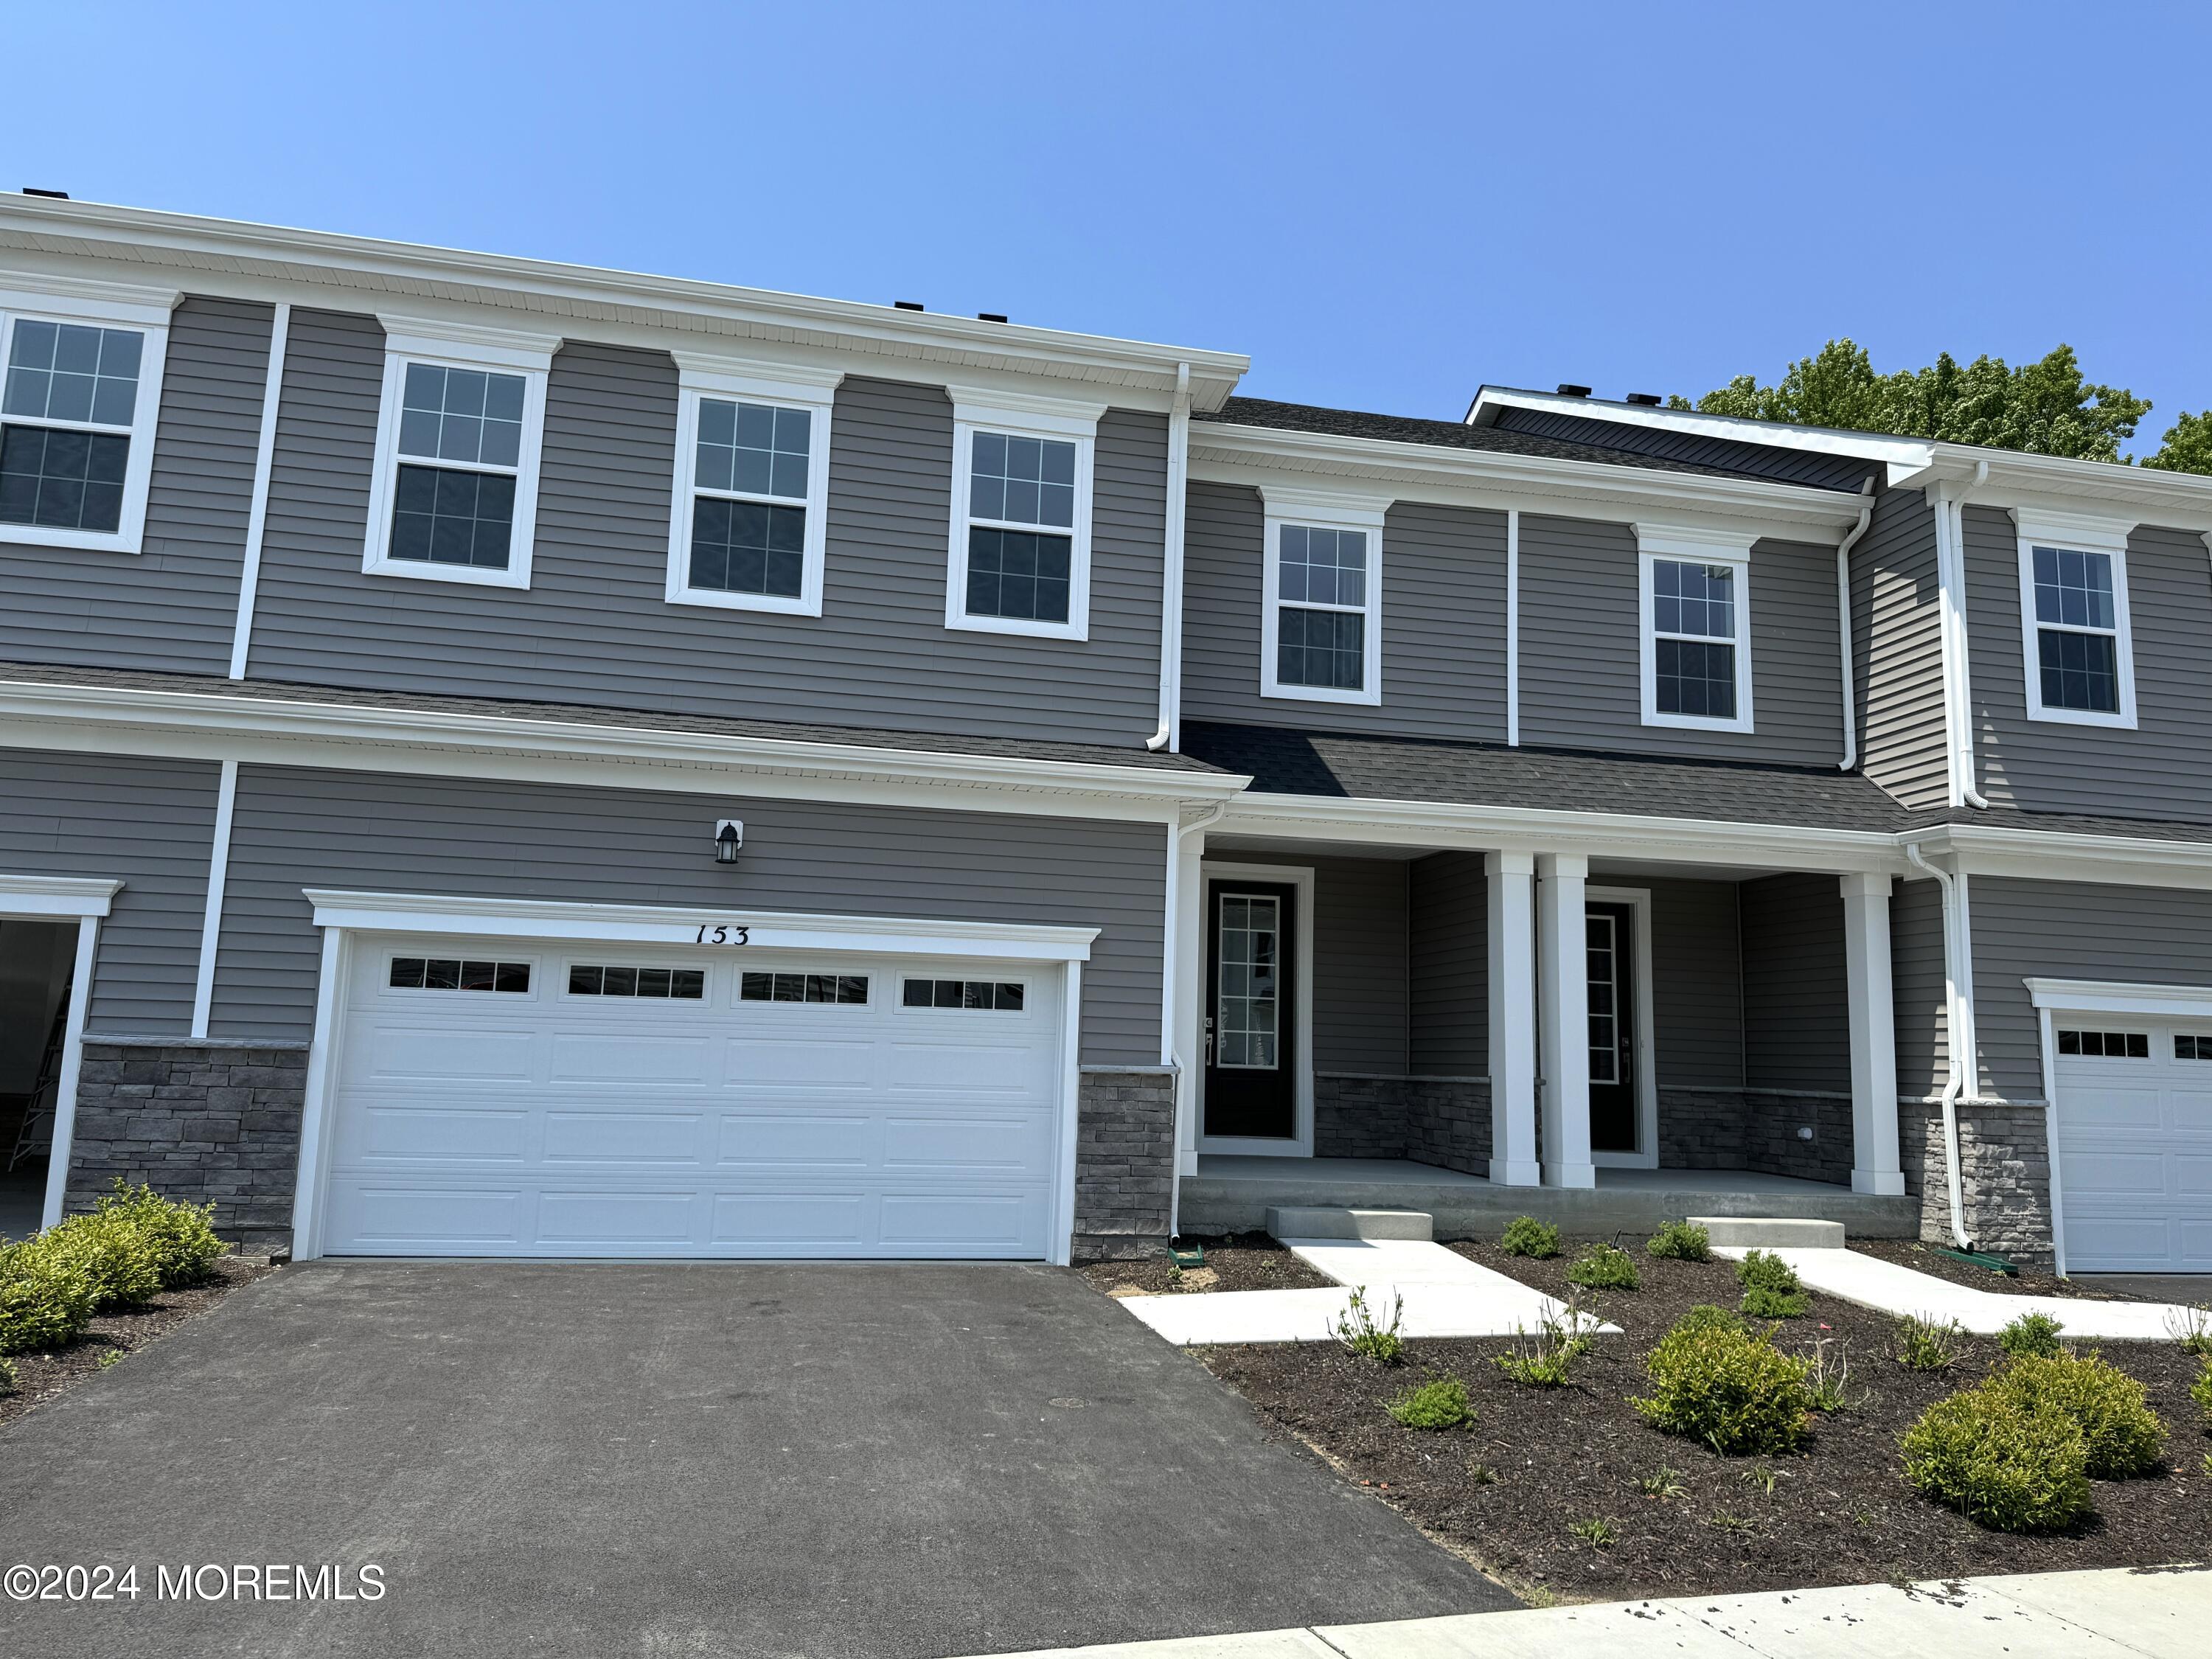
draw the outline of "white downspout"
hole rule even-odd
[[[1966,497],[1986,481],[1990,466],[1985,459],[1978,461],[1972,479],[1961,486],[1939,485],[1936,522],[1946,712],[1952,777],[1950,805],[1988,809],[1990,803],[1978,793],[1972,731],[1970,640],[1966,617],[1966,569],[1963,541],[1963,507]]]
[[[1177,365],[1176,386],[1170,414],[1164,551],[1163,604],[1158,730],[1146,742],[1148,750],[1180,750],[1179,711],[1189,425],[1190,422],[1189,364]]]
[[[1170,1225],[1170,1238],[1179,1237],[1180,1186],[1185,1116],[1191,1106],[1192,1074],[1175,1041],[1178,995],[1176,968],[1181,928],[1179,879],[1184,837],[1206,830],[1225,816],[1231,803],[1223,799],[1188,824],[1170,823],[1167,838],[1167,883],[1164,908],[1163,1026],[1163,1060],[1174,1069],[1175,1103]]]
[[[1953,1238],[1961,1250],[1972,1248],[1966,1224],[1957,1110],[1957,1103],[1978,1066],[1978,1051],[1972,1004],[1971,934],[1963,951],[1959,938],[1965,915],[1962,881],[1925,859],[1917,842],[1906,841],[1903,846],[1910,862],[1937,881],[1942,897],[1947,991],[1947,1079],[1941,1099],[1944,1127],[1949,1218]]]
[[[1866,498],[1856,524],[1838,545],[1837,557],[1844,751],[1838,769],[1849,773],[1857,765],[1856,732],[1854,650],[1851,620],[1851,599],[1849,558],[1853,548],[1869,529],[1875,504],[1874,475],[1869,474],[1862,492]]]

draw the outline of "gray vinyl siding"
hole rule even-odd
[[[1440,853],[1415,860],[1408,867],[1409,1065],[1415,1075],[1481,1076],[1487,1072],[1487,883],[1481,854]]]
[[[1749,572],[1753,732],[1737,734],[1642,725],[1638,542],[1632,526],[1524,514],[1521,525],[1521,738],[1528,744],[1817,765],[1836,763],[1842,747],[1840,666],[1834,557],[1831,549],[1769,540],[1754,545]]]
[[[1399,860],[1316,857],[1224,850],[1210,854],[1206,862],[1310,867],[1314,872],[1313,962],[1304,965],[1312,976],[1314,1064],[1317,1070],[1402,1076],[1407,1065],[1407,864]]]
[[[2212,817],[2212,778],[2202,763],[2206,732],[2212,730],[2212,674],[2207,674],[2207,641],[2212,639],[2212,565],[2201,537],[2182,531],[2142,525],[2130,535],[2126,558],[2137,720],[2134,731],[2027,719],[2017,532],[2011,517],[1993,508],[1966,508],[1966,546],[1977,752],[1982,792],[1993,802],[2038,811],[2203,820]]]
[[[0,750],[0,871],[9,874],[121,880],[108,917],[101,922],[86,1029],[103,1034],[180,1036],[189,1033],[220,772],[216,763]]]
[[[1669,878],[1594,880],[1591,884],[1648,888],[1651,894],[1651,950],[1657,1084],[1661,1086],[1741,1086],[1745,1080],[1742,975],[1739,951],[1738,894],[1734,883]]]
[[[1977,1028],[1986,1091],[2008,1101],[2035,1102],[2044,1098],[2037,1018],[2023,980],[2031,975],[2201,987],[2212,983],[2212,892],[1975,876],[1970,881]]]
[[[1157,728],[1166,450],[1164,416],[1109,410],[1097,432],[1089,641],[1075,641],[947,629],[945,620],[952,453],[952,407],[942,387],[849,378],[836,393],[830,449],[823,616],[816,619],[665,602],[678,394],[675,363],[662,353],[573,343],[556,356],[550,374],[532,587],[526,591],[362,574],[384,343],[374,318],[296,312],[283,395],[252,673],[260,678],[977,735],[1138,745]]]
[[[1402,501],[1387,513],[1382,540],[1381,705],[1377,706],[1262,697],[1260,693],[1265,564],[1263,501],[1256,489],[1196,482],[1189,487],[1187,521],[1182,717],[1368,733],[1500,741],[1505,737],[1504,514]]]
[[[227,672],[252,495],[273,313],[268,305],[187,297],[172,314],[141,552],[136,555],[0,542],[0,592],[7,601],[0,625],[0,657],[22,661],[173,672]]]
[[[1740,886],[1745,1082],[1753,1088],[1848,1092],[1850,1087],[1849,1018],[1844,902],[1834,876],[1791,873],[1745,881]]]
[[[1935,879],[1899,882],[1893,890],[1891,907],[1892,982],[1899,1091],[1905,1099],[1927,1099],[1940,1094],[1944,1085],[1948,1051],[1947,1003],[1948,996],[1941,891]]]
[[[1943,690],[1935,518],[1923,491],[1892,489],[1880,495],[1869,529],[1850,555],[1856,726],[1863,773],[1907,806],[1941,806],[1948,799],[1948,768]]]
[[[320,940],[301,889],[323,886],[414,893],[1052,924],[1102,928],[1083,974],[1082,1060],[1095,1064],[1158,1064],[1164,832],[1160,826],[817,803],[452,781],[255,766],[240,769],[214,1009],[215,1036],[299,1038],[312,1030]],[[743,817],[747,827],[743,861],[734,871],[714,865],[708,840],[718,812]]]

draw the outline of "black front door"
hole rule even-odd
[[[1632,1152],[1638,1151],[1638,1081],[1633,1066],[1636,1055],[1633,907],[1592,902],[1587,908],[1588,1012],[1589,1055],[1589,1142],[1593,1152]]]
[[[1294,993],[1295,887],[1288,885],[1241,881],[1211,885],[1204,1040],[1206,1051],[1204,1133],[1208,1136],[1291,1139],[1296,1136]]]

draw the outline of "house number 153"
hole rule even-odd
[[[744,945],[749,944],[749,925],[703,924],[699,927],[695,944],[705,944]]]

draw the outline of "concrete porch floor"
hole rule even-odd
[[[1439,1238],[1488,1236],[1522,1213],[1559,1225],[1569,1235],[1601,1237],[1621,1231],[1648,1231],[1685,1215],[1780,1216],[1842,1222],[1851,1236],[1914,1238],[1920,1230],[1920,1201],[1917,1197],[1860,1195],[1844,1187],[1756,1172],[1601,1168],[1594,1189],[1497,1186],[1480,1176],[1405,1160],[1306,1158],[1200,1153],[1196,1174],[1181,1182],[1180,1227],[1188,1236],[1261,1229],[1270,1205],[1417,1209],[1431,1213]]]
[[[20,1241],[39,1230],[43,1212],[47,1165],[43,1158],[27,1162],[13,1171],[0,1170],[0,1243]],[[0,1162],[4,1162],[4,1153],[0,1153]]]

